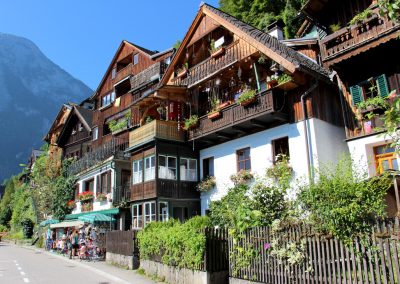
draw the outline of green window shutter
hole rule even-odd
[[[352,96],[353,105],[355,106],[359,103],[363,101],[362,93],[362,89],[359,85],[355,85],[350,87],[350,92]]]
[[[389,92],[387,80],[385,74],[382,74],[376,78],[376,82],[378,89],[379,95],[382,97],[387,97],[389,94]]]

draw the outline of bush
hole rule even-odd
[[[5,226],[0,224],[0,233],[5,232],[9,231],[7,230],[9,229]]]
[[[147,225],[142,231],[138,233],[139,246],[141,255],[144,259],[148,259],[153,260],[159,257],[163,264],[174,266],[183,267],[191,269],[197,269],[202,262],[204,257],[205,241],[205,235],[199,232],[210,224],[208,217],[202,217],[198,216],[189,220],[183,224],[177,221],[172,219],[167,222],[153,222]]]

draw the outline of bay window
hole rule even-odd
[[[145,202],[144,205],[144,225],[146,225],[151,222],[156,220],[156,205],[154,201],[152,202]]]
[[[133,171],[132,180],[132,184],[134,184],[141,183],[143,180],[143,161],[141,160],[137,160],[133,162],[133,168],[132,173]]]
[[[153,155],[151,156],[145,157],[144,162],[145,160],[145,168],[144,181],[147,181],[155,179],[155,156]]]
[[[132,207],[132,224],[133,228],[142,228],[143,224],[143,219],[142,204],[134,204]]]

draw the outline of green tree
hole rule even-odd
[[[4,182],[5,188],[4,196],[3,197],[0,202],[0,224],[4,226],[10,227],[9,223],[11,219],[12,213],[12,197],[15,191],[15,188],[19,181],[18,180],[18,176],[12,176],[12,177]]]
[[[261,30],[265,31],[268,25],[277,20],[281,19],[285,24],[285,37],[288,38],[293,37],[300,23],[295,20],[297,14],[305,0],[278,0],[274,1],[266,0],[220,0],[219,2],[221,10]]]

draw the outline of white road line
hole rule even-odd
[[[29,283],[29,279],[27,278],[23,278],[23,280],[25,283]]]
[[[20,272],[20,273],[23,277],[25,274],[25,272],[21,271]]]
[[[22,270],[22,268],[21,267],[17,267],[18,270]]]

